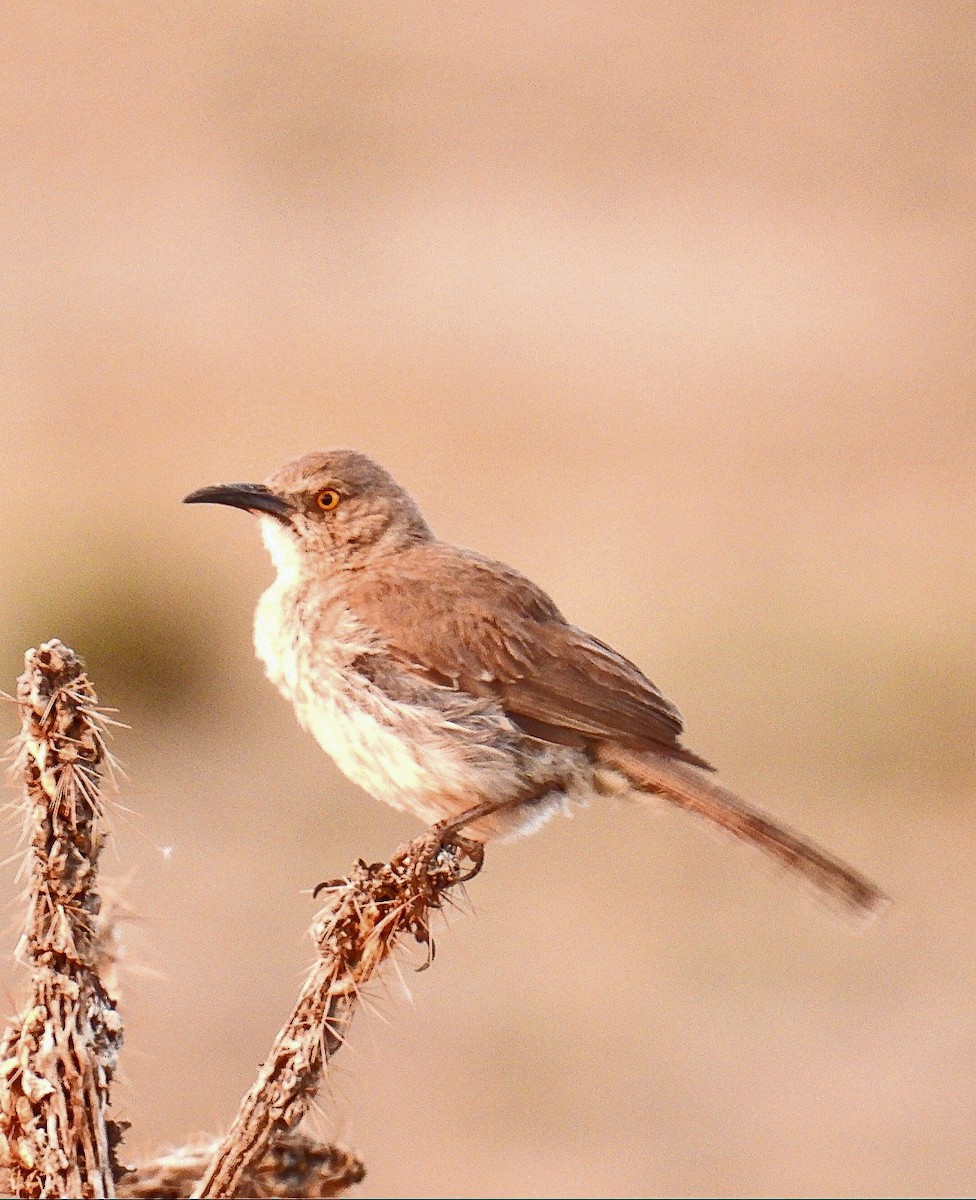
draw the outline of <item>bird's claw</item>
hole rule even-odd
[[[335,891],[348,884],[348,880],[340,878],[320,882],[312,889],[312,898],[317,900],[321,893],[328,891]]]
[[[459,856],[468,860],[471,865],[453,882],[456,884],[468,882],[480,873],[484,864],[484,843],[475,839],[464,837],[457,832],[459,827],[457,819],[452,818],[433,825],[429,831],[426,845],[425,864],[428,868],[432,867],[442,851],[451,848],[459,852]]]

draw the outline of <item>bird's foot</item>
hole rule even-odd
[[[445,819],[431,826],[425,840],[425,863],[431,867],[443,850],[452,849],[460,852],[460,856],[467,859],[471,865],[455,882],[464,883],[474,878],[482,869],[484,862],[484,843],[477,839],[461,836],[459,831],[466,825],[484,815],[486,806],[482,805],[465,812],[456,817]]]

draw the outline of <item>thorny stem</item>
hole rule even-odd
[[[341,1146],[319,1143],[298,1131],[281,1136],[273,1142],[264,1158],[255,1163],[241,1178],[240,1189],[250,1198],[287,1198],[291,1200],[319,1200],[340,1195],[365,1176],[363,1165],[356,1155]],[[119,1195],[122,1200],[180,1200],[190,1196],[217,1148],[216,1141],[200,1145],[183,1147],[139,1165],[120,1182]]]
[[[10,1192],[19,1197],[115,1197],[115,1150],[122,1128],[106,1118],[110,1085],[122,1039],[122,1025],[112,995],[100,976],[99,896],[96,890],[97,862],[103,843],[98,769],[107,756],[95,693],[75,653],[55,639],[27,653],[16,696],[23,722],[14,769],[25,781],[24,806],[31,834],[30,909],[19,951],[32,970],[32,995],[21,1016],[10,1023],[0,1046],[0,1176]]]
[[[348,878],[328,885],[332,902],[314,922],[311,931],[320,956],[309,972],[291,1016],[278,1035],[256,1081],[243,1100],[233,1124],[217,1150],[193,1196],[198,1199],[233,1196],[250,1166],[266,1153],[270,1144],[296,1127],[312,1101],[328,1059],[342,1046],[360,991],[405,934],[430,947],[430,913],[442,905],[447,891],[470,876],[468,846],[447,842],[435,831],[402,847],[390,862],[368,865],[361,860]]]
[[[110,1086],[123,1036],[115,1001],[111,954],[99,917],[101,902],[95,887],[98,857],[103,844],[99,768],[108,756],[96,695],[76,654],[55,639],[27,653],[16,696],[23,720],[14,769],[25,780],[24,807],[31,838],[30,912],[18,952],[32,969],[32,995],[21,1016],[10,1024],[0,1044],[0,1193],[27,1198],[55,1197],[106,1198],[122,1197],[231,1197],[243,1188],[256,1197],[326,1197],[340,1194],[365,1175],[360,1160],[342,1147],[321,1144],[295,1130],[318,1088],[326,1062],[341,1047],[361,989],[406,934],[433,950],[428,920],[450,891],[481,867],[484,847],[438,827],[401,849],[388,864],[358,863],[348,878],[321,886],[332,895],[311,928],[319,953],[289,1020],[279,1034],[256,1083],[244,1099],[228,1136],[215,1146],[189,1146],[125,1172],[114,1159],[123,1126],[106,1118]]]

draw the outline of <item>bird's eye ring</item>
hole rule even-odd
[[[338,492],[333,489],[324,489],[317,494],[316,499],[317,506],[323,511],[332,511],[337,507],[340,501],[340,496]]]

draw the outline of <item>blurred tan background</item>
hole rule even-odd
[[[857,931],[751,856],[677,814],[595,809],[490,853],[467,914],[450,919],[433,970],[378,986],[319,1103],[318,1130],[347,1138],[367,1160],[366,1196],[970,1195],[976,1173],[974,634],[976,12],[970,4],[514,3],[10,3],[3,11],[0,462],[0,685],[12,689],[26,647],[56,633],[85,654],[101,696],[133,726],[114,743],[128,770],[107,868],[139,919],[126,927],[126,1054],[117,1098],[132,1155],[225,1127],[297,991],[313,904],[302,888],[389,853],[417,827],[346,785],[263,678],[250,650],[250,613],[271,569],[245,514],[180,507],[185,492],[211,482],[259,479],[292,454],[343,443],[373,453],[414,492],[440,534],[505,558],[550,590],[566,614],[636,659],[684,711],[691,745],[719,764],[728,781],[874,875],[896,899],[879,923]],[[2,975],[8,1012],[22,996],[23,973],[8,959]]]

